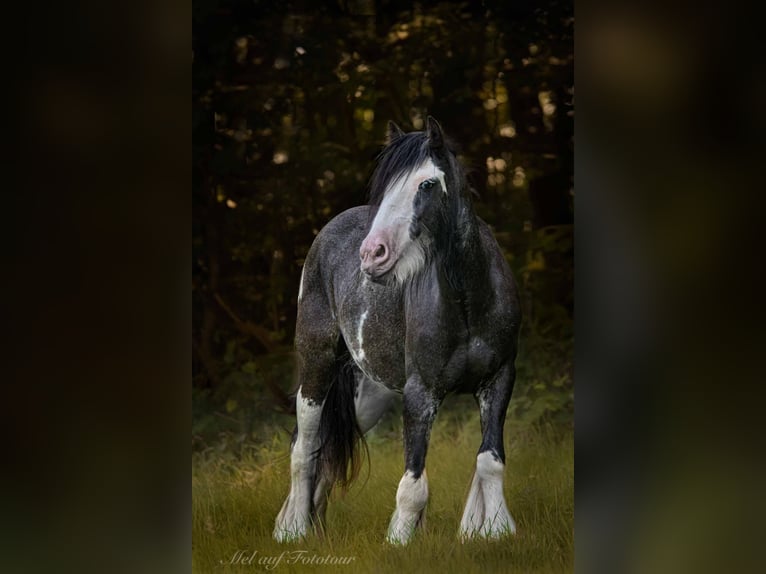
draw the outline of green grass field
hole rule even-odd
[[[384,539],[403,465],[400,422],[393,413],[369,434],[370,472],[365,463],[359,480],[345,494],[334,492],[328,511],[328,529],[325,539],[311,538],[291,544],[277,544],[271,537],[274,520],[289,489],[289,434],[279,430],[269,444],[260,444],[240,458],[218,456],[214,451],[194,455],[192,464],[193,510],[192,570],[197,573],[270,571],[275,572],[488,572],[571,572],[574,567],[574,450],[572,426],[529,425],[509,420],[506,425],[506,499],[517,526],[516,536],[496,542],[474,541],[461,544],[456,535],[480,439],[479,422],[475,407],[459,408],[440,413],[434,426],[427,461],[430,496],[425,525],[408,547],[390,547]],[[253,563],[229,563],[238,552]],[[315,563],[329,556],[339,563],[324,565]]]

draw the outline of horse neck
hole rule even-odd
[[[479,291],[476,287],[486,284],[486,277],[488,273],[488,267],[482,245],[477,217],[469,200],[461,196],[457,212],[458,217],[451,232],[454,239],[445,252],[438,254],[434,262],[443,271],[449,287],[460,299],[469,298]]]

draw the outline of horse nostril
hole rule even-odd
[[[373,256],[375,260],[382,259],[384,258],[387,252],[385,247],[383,244],[379,244],[381,245],[378,245],[373,255]]]

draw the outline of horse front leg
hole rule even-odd
[[[461,521],[459,534],[463,541],[476,536],[492,539],[516,532],[515,523],[508,510],[503,491],[503,477],[505,465],[505,455],[503,441],[503,432],[507,406],[510,400],[515,378],[515,370],[513,365],[504,365],[488,384],[481,386],[475,394],[479,404],[482,430],[482,441],[477,457],[476,466],[464,512]]]
[[[405,385],[403,395],[405,471],[397,490],[396,501],[397,505],[389,524],[387,542],[394,544],[406,544],[411,540],[416,528],[424,524],[425,509],[428,498],[428,488],[425,462],[430,432],[440,401],[423,385],[419,376],[412,376]]]
[[[304,537],[312,523],[312,513],[315,507],[314,498],[314,491],[317,480],[317,453],[319,446],[319,426],[323,404],[303,396],[303,386],[300,387],[296,399],[297,428],[291,451],[291,480],[289,493],[276,519],[273,535],[278,542],[285,542]]]

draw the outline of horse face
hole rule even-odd
[[[426,133],[405,134],[393,122],[389,123],[387,151],[392,152],[388,157],[396,157],[390,168],[391,179],[384,185],[385,192],[370,229],[360,248],[361,270],[373,280],[381,280],[390,273],[400,282],[413,275],[424,266],[428,247],[434,231],[438,228],[439,210],[445,206],[447,190],[444,171],[438,166],[451,164],[444,156],[448,153],[441,128],[433,118],[428,117]],[[396,153],[408,148],[399,146],[406,141],[410,143],[417,142],[419,151],[407,157],[407,153]]]
[[[447,194],[444,173],[429,157],[425,162],[394,180],[386,192],[370,229],[360,248],[361,270],[374,280],[382,280],[390,271],[400,282],[419,270],[425,262],[425,253],[430,237],[423,230],[431,230],[442,195]]]

